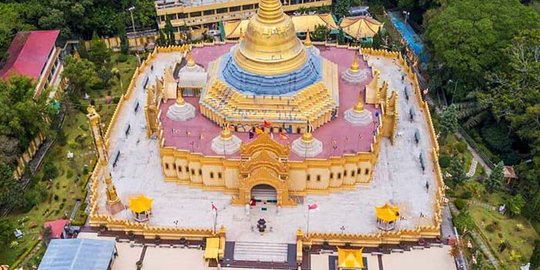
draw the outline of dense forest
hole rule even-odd
[[[481,1],[475,0],[370,0],[370,4],[409,11],[411,23],[423,36],[431,57],[423,71],[429,78],[429,86],[432,92],[444,94],[453,105],[459,123],[490,155],[491,162],[498,164],[501,160],[505,165],[514,165],[520,178],[516,186],[511,187],[510,192],[522,194],[527,201],[524,214],[540,220],[540,138],[540,14],[537,1],[503,0]]]
[[[113,36],[131,26],[131,20],[128,8],[132,6],[135,7],[133,13],[136,29],[156,28],[154,2],[147,0],[119,0],[115,1],[101,0],[1,0],[0,4],[0,13],[3,17],[0,21],[0,59],[3,55],[16,31],[39,29],[61,29],[61,39],[90,39],[95,32],[99,37]]]

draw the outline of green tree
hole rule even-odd
[[[97,74],[95,64],[85,59],[79,59],[69,56],[65,60],[64,70],[62,74],[63,77],[69,80],[69,85],[77,95],[78,94],[89,91],[94,88],[98,84],[100,80]]]
[[[22,191],[19,181],[15,180],[13,176],[13,170],[9,166],[4,163],[0,163],[0,209],[5,208],[10,208],[14,207],[16,208],[22,205],[23,202]]]
[[[175,45],[176,43],[174,32],[174,28],[169,17],[167,17],[167,18],[164,30],[167,36],[167,44],[170,45]]]
[[[5,53],[11,42],[16,32],[23,30],[28,30],[32,28],[32,26],[25,23],[20,13],[21,5],[13,3],[0,3],[0,14],[2,14],[2,19],[0,19],[0,61],[5,57]]]
[[[456,106],[452,104],[444,109],[441,113],[440,116],[440,120],[437,127],[439,132],[440,132],[440,139],[444,140],[449,134],[452,134],[456,132],[459,125]]]
[[[0,218],[0,245],[5,247],[6,246],[15,238],[13,232],[14,232],[14,228],[7,218]]]
[[[494,0],[478,4],[478,0],[460,0],[451,1],[434,16],[429,19],[425,34],[426,42],[431,51],[432,67],[430,74],[440,84],[436,87],[442,86],[453,89],[454,84],[444,84],[450,79],[460,78],[460,88],[456,96],[463,97],[471,90],[485,85],[485,76],[488,72],[505,70],[507,66],[507,56],[504,51],[514,36],[520,31],[526,29],[534,29],[540,27],[540,15],[531,8],[520,4],[518,0]]]
[[[98,37],[95,33],[92,39],[90,49],[88,53],[88,59],[94,63],[95,65],[100,66],[106,63],[110,62],[111,55],[111,51],[110,50],[105,43],[105,42]]]
[[[466,229],[466,230],[470,230],[474,228],[475,226],[474,220],[472,218],[466,209],[465,211],[461,211],[453,220],[454,224],[455,224],[456,228],[462,232]]]
[[[312,33],[311,31],[311,36],[313,41],[326,41],[328,37],[330,34],[330,29],[329,29],[324,25],[318,24],[320,25],[316,25]]]
[[[448,178],[454,185],[462,183],[466,178],[466,176],[464,170],[463,162],[458,158],[454,156],[454,157],[451,158],[450,164],[447,170],[447,173],[450,174],[449,178]]]
[[[379,29],[379,31],[373,36],[372,41],[372,47],[376,49],[380,49],[381,47],[384,43],[383,38],[383,34],[381,29]]]
[[[521,194],[516,194],[515,196],[512,196],[508,199],[507,204],[507,205],[510,215],[515,216],[516,216],[521,214],[522,210],[526,203],[524,199]]]
[[[530,269],[535,270],[536,270],[540,269],[540,240],[535,240],[534,244],[534,248],[533,252],[529,261],[530,263]]]
[[[351,0],[339,0],[338,2],[337,0],[334,6],[334,13],[338,18],[342,18],[348,16],[349,14],[349,10],[351,6]]]
[[[129,42],[125,26],[124,21],[122,16],[118,21],[117,24],[117,28],[118,36],[120,40],[120,50],[122,54],[128,54],[129,52]]]
[[[35,84],[28,78],[24,77],[14,76],[8,82],[0,80],[0,108],[0,135],[4,135],[18,140],[18,144],[19,150],[26,150],[31,140],[41,131],[46,131],[49,124],[44,120],[51,116],[53,112],[51,107],[46,104],[47,92],[43,93],[34,99]]]
[[[18,142],[17,138],[4,135],[0,135],[0,162],[2,162],[10,166],[15,166],[17,162],[18,156],[22,153],[19,147],[18,146],[19,142]]]
[[[464,190],[470,192],[472,196],[478,199],[482,198],[482,197],[485,193],[485,187],[480,183],[476,181],[472,180],[468,180],[463,187],[464,187]]]
[[[492,171],[488,178],[487,178],[485,183],[486,187],[489,192],[493,192],[499,190],[501,187],[503,182],[504,174],[503,169],[504,165],[502,161],[496,165],[496,166]]]
[[[159,36],[157,40],[158,45],[161,46],[166,46],[167,44],[167,40],[166,36],[163,31],[164,30],[159,30],[158,33],[159,31]]]

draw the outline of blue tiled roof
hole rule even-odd
[[[109,240],[85,239],[55,239],[50,242],[38,269],[43,270],[107,270],[111,260],[115,251],[115,241]]]

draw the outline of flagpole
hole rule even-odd
[[[217,209],[213,211],[215,211],[214,219],[213,232],[215,234],[216,234],[217,226],[217,218],[218,214]]]
[[[308,205],[308,211],[307,220],[306,237],[309,233],[309,226],[310,214],[310,210]]]

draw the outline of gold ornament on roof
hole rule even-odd
[[[362,99],[362,95],[360,95],[356,104],[353,109],[356,112],[360,112],[364,111],[364,103]]]
[[[193,58],[193,56],[191,50],[187,52],[187,66],[190,67],[194,67],[196,64]]]
[[[304,40],[304,44],[306,47],[310,47],[312,46],[312,42],[310,36],[310,31],[308,27],[306,35],[306,39]]]
[[[185,100],[183,98],[182,92],[180,89],[177,93],[176,103],[179,105],[181,105],[185,104]]]
[[[230,140],[232,137],[232,133],[230,129],[230,124],[227,123],[222,130],[220,135],[222,140]]]
[[[350,67],[350,70],[354,72],[358,72],[360,70],[360,66],[358,60],[357,55],[355,52],[353,59],[353,61]]]

